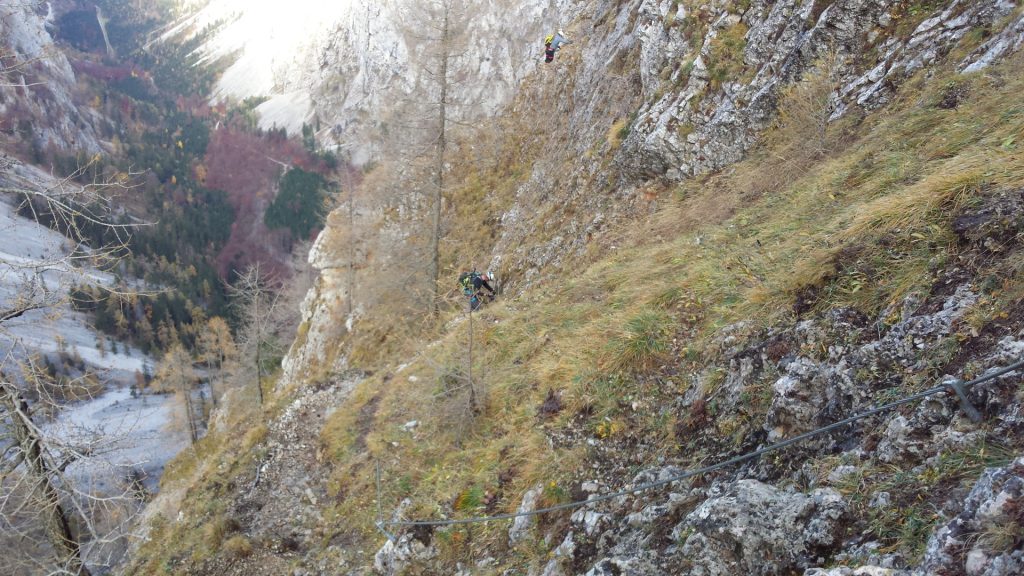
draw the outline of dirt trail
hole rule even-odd
[[[238,532],[252,544],[251,554],[219,555],[202,566],[199,573],[220,576],[307,573],[301,570],[295,572],[295,566],[300,565],[310,542],[315,540],[314,531],[322,519],[320,511],[327,497],[327,482],[330,469],[318,456],[320,433],[329,415],[343,403],[359,380],[353,378],[298,391],[294,400],[269,424],[267,438],[253,449],[259,455],[254,470],[236,479],[237,485],[225,487],[234,499],[228,507],[228,515],[236,525]]]

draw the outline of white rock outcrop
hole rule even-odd
[[[964,502],[962,512],[936,531],[929,540],[919,573],[923,574],[953,573],[961,569],[970,576],[1007,576],[1024,572],[1024,553],[1017,544],[1022,522],[1020,509],[1024,496],[1024,457],[1020,457],[1003,468],[988,468],[977,481]]]

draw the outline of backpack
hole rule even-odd
[[[459,285],[465,295],[470,296],[474,294],[474,281],[475,277],[480,276],[475,272],[463,272],[459,277]]]

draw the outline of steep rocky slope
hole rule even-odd
[[[104,147],[99,127],[105,126],[105,119],[81,101],[82,95],[77,92],[76,76],[67,58],[55,45],[46,27],[50,19],[45,4],[30,2],[15,2],[0,8],[0,56],[4,61],[0,78],[0,129],[8,146],[23,143],[34,151],[52,148],[63,151],[80,150],[91,153],[101,152]]]
[[[507,196],[487,254],[503,280],[504,298],[467,322],[452,306],[430,337],[405,343],[406,356],[374,356],[395,334],[380,335],[373,307],[346,318],[344,279],[331,251],[345,231],[325,229],[310,258],[324,273],[302,307],[305,318],[265,425],[226,427],[167,480],[181,499],[168,498],[128,573],[260,573],[262,565],[299,574],[855,574],[1016,574],[1023,568],[1021,372],[974,387],[967,396],[984,418],[973,422],[953,394],[943,393],[741,465],[536,518],[465,526],[393,528],[391,542],[374,525],[381,519],[444,519],[523,511],[606,495],[739,455],[955,378],[968,380],[1014,362],[1023,355],[1024,169],[1019,148],[1024,116],[1014,97],[1024,85],[1019,54],[1022,14],[1010,2],[595,2],[562,4],[568,34],[578,40],[551,65],[523,78],[505,116],[521,133],[521,165],[493,169],[509,180],[489,192]],[[475,341],[474,381],[467,379],[467,337]]]
[[[771,122],[780,91],[825,54],[835,57],[831,119],[860,114],[885,102],[892,90],[909,76],[948,51],[970,31],[978,45],[956,63],[959,70],[975,69],[1023,43],[1022,19],[1010,2],[951,3],[932,13],[909,3],[859,2],[816,7],[816,2],[752,3],[740,14],[727,3],[695,7],[667,1],[573,3],[560,7],[570,35],[586,37],[586,49],[562,55],[567,62],[524,79],[511,111],[522,119],[528,141],[540,151],[531,160],[526,177],[515,183],[514,198],[502,216],[488,268],[499,271],[505,289],[521,289],[550,269],[570,264],[619,218],[643,213],[656,206],[661,180],[645,180],[640,176],[658,174],[674,179],[705,173],[737,161]],[[311,260],[322,272],[324,287],[318,291],[326,313],[346,305],[340,269],[332,268],[333,257],[315,248]],[[339,315],[334,313],[308,314],[312,335],[337,331],[318,324]],[[705,59],[734,60],[715,71],[732,81],[710,81]],[[740,39],[717,45],[715,38],[725,29],[741,32]],[[328,228],[317,243],[329,244],[335,231]],[[319,336],[312,340],[313,355],[322,355]]]
[[[570,162],[550,144],[518,191],[515,204],[504,217],[493,265],[503,269],[513,285],[531,278],[547,266],[564,264],[568,255],[582,253],[592,236],[606,227],[620,213],[646,208],[652,176],[676,180],[718,170],[740,159],[772,121],[780,92],[826,56],[834,59],[831,119],[860,114],[884,104],[908,77],[947,54],[965,35],[987,40],[957,62],[959,69],[978,67],[1024,41],[1020,31],[1021,17],[1012,1],[932,3],[856,1],[713,2],[635,1],[626,3],[594,2],[569,28],[588,40],[578,59],[557,72],[558,110],[551,132],[558,147],[569,147],[572,159],[608,150],[622,134],[612,135],[608,127],[626,133],[620,149],[612,150],[613,162]]]
[[[741,13],[688,12],[685,6],[675,2],[645,3],[639,32],[646,41],[640,58],[646,105],[639,110],[635,129],[624,144],[623,157],[627,171],[643,174],[664,174],[671,178],[697,175],[735,162],[756,142],[758,133],[772,120],[780,90],[825,54],[834,54],[842,63],[835,72],[837,85],[832,121],[853,109],[870,110],[886,104],[905,79],[943,57],[968,33],[988,35],[996,25],[1000,34],[962,59],[959,69],[980,68],[995,55],[1021,43],[1019,14],[1008,26],[1004,19],[1015,15],[1016,3],[1007,1],[952,2],[947,5],[852,0],[828,3],[809,1],[753,2]],[[729,35],[740,33],[745,40],[732,63],[716,62],[716,44]],[[694,20],[708,20],[702,44],[692,43]],[[656,94],[665,82],[682,83],[682,88],[660,96]],[[914,17],[930,9],[942,8],[923,20]],[[688,63],[688,70],[677,63],[681,60]]]

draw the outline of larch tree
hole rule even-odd
[[[358,298],[359,270],[365,266],[368,249],[373,244],[377,221],[376,212],[365,198],[378,190],[367,190],[364,173],[347,163],[332,180],[325,229],[329,229],[318,249],[321,268],[325,270],[344,269],[345,301],[344,315],[349,319],[355,312]],[[315,280],[312,267],[308,261],[298,263],[294,268],[310,278],[307,285],[311,286]]]
[[[411,286],[425,285],[422,264],[425,258],[422,245],[414,235],[400,233],[404,225],[406,231],[413,229],[419,213],[403,194],[394,192],[403,188],[392,161],[385,161],[365,171],[350,167],[339,171],[323,237],[319,239],[316,254],[317,266],[326,277],[337,275],[345,290],[345,298],[336,311],[338,330],[347,330],[360,312],[385,304],[390,318],[422,313],[423,303],[407,296]]]
[[[234,371],[238,360],[238,352],[234,338],[226,321],[222,317],[214,316],[207,321],[203,330],[198,334],[197,343],[201,361],[206,367],[209,378],[211,399],[214,407],[218,406],[219,396],[225,392],[226,384]]]
[[[440,245],[443,233],[442,220],[446,179],[446,166],[451,140],[450,125],[453,121],[452,111],[465,105],[454,98],[458,82],[455,73],[459,58],[464,55],[468,24],[468,10],[464,0],[430,0],[417,4],[404,15],[406,34],[420,50],[414,60],[423,72],[427,81],[416,96],[426,107],[423,114],[425,133],[430,136],[429,147],[432,151],[429,167],[430,172],[427,264],[429,308],[432,315],[439,313],[440,300]]]
[[[432,292],[431,296],[432,312],[437,315],[439,304],[439,244],[441,232],[441,214],[444,186],[445,159],[447,150],[447,124],[449,81],[449,69],[451,57],[452,35],[452,24],[451,2],[447,0],[441,0],[438,5],[438,16],[435,21],[437,34],[436,60],[438,68],[435,78],[438,86],[439,98],[437,105],[437,136],[434,169],[434,188],[431,206],[430,243],[429,249],[431,258],[430,273]]]
[[[250,376],[255,380],[258,402],[261,407],[264,402],[264,388],[263,377],[268,371],[269,365],[280,351],[276,336],[277,330],[275,324],[279,293],[271,288],[267,279],[263,277],[259,264],[255,264],[239,274],[235,282],[229,289],[240,323],[237,333],[243,378]]]
[[[357,223],[356,218],[357,211],[356,200],[357,179],[355,175],[355,169],[347,167],[343,170],[340,180],[339,192],[345,196],[346,237],[346,289],[347,293],[346,302],[346,314],[350,319],[354,311],[354,297],[357,278],[357,262],[359,250],[359,235],[356,230]]]
[[[193,445],[199,440],[199,425],[197,411],[192,398],[193,387],[197,379],[191,354],[180,344],[176,344],[167,351],[158,367],[155,379],[156,385],[162,389],[174,392],[181,407],[180,414],[182,424],[189,434],[190,441]]]
[[[313,286],[316,279],[316,272],[309,260],[312,246],[310,242],[301,242],[296,245],[293,251],[290,264],[291,276],[276,289],[277,296],[271,319],[270,326],[277,341],[283,343],[293,341],[298,331],[302,318],[298,312],[304,299]]]

